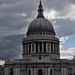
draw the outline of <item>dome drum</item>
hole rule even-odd
[[[27,34],[27,38],[34,37],[51,37],[49,38],[54,37],[55,37],[55,34],[51,32],[45,32],[41,31],[43,32],[32,32]]]

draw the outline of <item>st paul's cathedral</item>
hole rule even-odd
[[[59,45],[60,43],[58,38],[56,38],[56,34],[54,30],[53,26],[50,21],[49,21],[44,17],[43,12],[43,7],[41,2],[41,0],[39,5],[37,18],[32,21],[29,26],[27,31],[26,36],[23,40],[22,42],[23,48],[22,55],[22,59],[14,59],[13,61],[9,60],[6,61],[4,65],[5,70],[4,71],[5,75],[75,75],[75,59],[70,60],[64,59],[60,59],[60,52]]]

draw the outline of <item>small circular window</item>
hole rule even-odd
[[[39,57],[40,60],[43,58]]]

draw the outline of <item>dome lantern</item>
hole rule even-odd
[[[38,14],[37,18],[44,18],[43,14],[42,3],[41,5],[41,0],[40,0],[39,9],[38,10]]]

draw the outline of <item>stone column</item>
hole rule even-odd
[[[29,52],[29,42],[28,44],[28,54]]]
[[[56,52],[56,42],[55,44],[55,54]]]
[[[68,75],[68,67],[66,67],[66,75]]]
[[[45,75],[48,75],[48,72],[46,67],[45,70]]]
[[[36,75],[36,68],[34,68],[34,75]]]
[[[52,68],[52,75],[54,75],[54,68]]]
[[[51,42],[50,44],[50,54],[51,52]]]
[[[54,42],[53,44],[53,54],[54,52]]]
[[[34,72],[32,67],[31,69],[31,75],[34,75],[33,71]]]
[[[59,53],[59,44],[57,44],[57,53]]]
[[[63,68],[61,68],[61,75],[63,75]]]
[[[9,68],[7,67],[5,67],[5,73],[4,71],[5,74],[3,75],[8,75],[9,73]]]
[[[66,75],[66,68],[64,68],[64,75]]]
[[[75,74],[75,67],[73,65],[73,74]]]
[[[34,47],[35,46],[34,43],[31,43],[31,52],[34,53]],[[33,46],[34,45],[34,46]]]
[[[29,43],[29,53],[31,53],[31,43]]]
[[[34,43],[34,53],[36,53],[36,43]]]
[[[54,45],[54,53],[56,53],[55,50],[55,42]]]
[[[46,53],[48,53],[48,43],[46,43]]]
[[[14,70],[13,75],[20,75],[20,68],[14,68],[13,72]]]
[[[55,44],[55,53],[57,53],[57,44]]]

